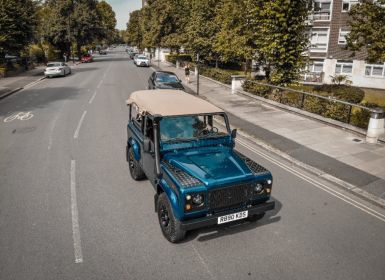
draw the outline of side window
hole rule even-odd
[[[133,104],[132,103],[130,113],[131,111],[130,119],[137,128],[141,131],[142,131],[143,120],[142,116],[139,112],[139,110],[136,104]]]
[[[153,121],[149,118],[147,117],[146,119],[145,130],[144,134],[153,142],[154,142],[154,138],[153,125]]]

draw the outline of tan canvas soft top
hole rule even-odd
[[[180,90],[144,90],[133,92],[127,101],[126,100],[127,105],[134,103],[138,106],[140,111],[148,113],[152,115],[170,116],[202,114],[219,113],[223,113],[223,110],[202,99],[193,96]]]

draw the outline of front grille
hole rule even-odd
[[[209,206],[211,210],[216,210],[230,207],[240,205],[250,200],[253,196],[253,187],[251,183],[244,183],[242,184],[234,185],[213,190],[209,191],[209,195],[208,198],[209,202]]]

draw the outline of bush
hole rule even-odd
[[[29,56],[33,58],[31,59],[38,61],[36,62],[41,63],[45,61],[45,54],[42,48],[37,45],[31,45],[29,49]]]
[[[181,62],[191,62],[192,60],[192,58],[190,54],[168,54],[170,55],[166,55],[166,61],[170,62],[171,63],[176,64],[176,62],[177,60]]]
[[[269,94],[271,91],[270,87],[257,84],[251,80],[245,80],[245,81],[243,84],[243,90],[250,93],[266,98],[267,98]]]
[[[223,83],[226,84],[230,85],[231,83],[232,78],[231,77],[232,75],[236,75],[240,74],[236,71],[226,70],[218,68],[202,67],[200,69],[200,74],[206,76]]]
[[[323,84],[325,85],[316,86],[314,87],[314,91],[321,95],[334,97],[334,98],[356,104],[359,104],[364,99],[365,93],[361,88],[355,87],[347,85],[329,85]]]
[[[371,113],[367,110],[366,110],[359,108],[355,108],[351,117],[351,121],[350,123],[355,126],[366,129],[368,126],[369,121]],[[369,108],[374,108],[378,107],[378,104],[372,103],[363,103],[360,105],[362,105]]]

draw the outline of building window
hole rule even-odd
[[[323,72],[323,68],[324,62],[323,60],[314,60],[309,63],[306,68],[307,71],[313,73],[319,73]]]
[[[303,81],[305,82],[316,83],[320,83],[322,82],[323,72],[324,60],[313,60],[309,62],[304,69],[303,73],[301,76]]]
[[[331,17],[331,10],[332,4],[330,0],[317,0],[314,2],[314,6],[313,19],[316,21],[329,21]]]
[[[385,75],[385,63],[383,64],[367,64],[365,67],[365,76],[374,77],[384,77]]]
[[[311,30],[310,40],[311,44],[310,49],[311,52],[327,52],[328,47],[329,35],[329,29],[327,28],[315,28]]]
[[[335,70],[335,74],[351,74],[353,69],[353,62],[351,61],[346,61],[338,60],[336,66]]]
[[[351,8],[355,5],[359,3],[359,1],[357,0],[343,0],[342,5],[342,12],[349,12]]]
[[[338,44],[346,45],[345,44],[347,43],[346,38],[350,31],[349,30],[345,30],[341,28],[340,27],[339,33]]]

